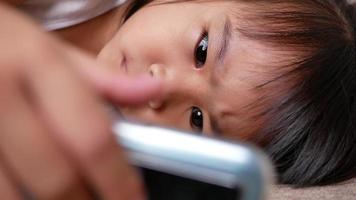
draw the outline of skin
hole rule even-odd
[[[5,199],[20,199],[22,194],[16,186],[20,185],[26,189],[29,194],[39,199],[88,199],[93,190],[104,199],[143,199],[144,193],[141,183],[134,171],[127,163],[122,151],[115,141],[111,132],[111,123],[104,110],[102,98],[108,98],[117,104],[125,117],[152,123],[192,130],[189,121],[192,106],[200,107],[204,116],[204,133],[213,135],[209,114],[220,120],[222,136],[243,139],[253,138],[257,122],[249,122],[246,106],[260,97],[261,93],[253,88],[266,78],[259,74],[270,70],[259,66],[271,60],[278,61],[265,46],[244,38],[236,32],[231,33],[231,41],[224,61],[215,63],[213,58],[219,47],[219,38],[225,26],[225,19],[230,18],[232,24],[239,24],[233,14],[240,9],[238,4],[224,1],[217,1],[208,3],[187,3],[164,5],[151,5],[140,10],[124,24],[120,25],[126,5],[85,23],[52,34],[43,32],[38,25],[14,9],[0,3],[0,27],[5,31],[0,31],[0,71],[0,110],[2,114],[0,118],[0,192]],[[207,59],[204,65],[197,66],[194,56],[196,47],[204,30],[209,34],[209,45]],[[128,77],[142,75],[154,77],[160,81],[140,77],[136,80]],[[244,124],[248,131],[241,131],[239,124]],[[19,5],[24,1],[12,1],[13,5]],[[99,53],[98,64],[93,56]],[[164,88],[160,88],[163,82]]]
[[[247,140],[254,138],[254,133],[259,126],[256,122],[248,120],[251,114],[245,107],[259,99],[262,92],[255,90],[256,86],[267,79],[260,74],[268,70],[259,66],[263,62],[268,62],[277,57],[268,53],[268,48],[256,42],[246,39],[234,30],[234,25],[239,23],[238,19],[233,14],[243,7],[235,2],[218,2],[200,3],[191,2],[168,4],[151,4],[141,9],[125,22],[112,39],[107,43],[98,56],[99,61],[111,66],[112,73],[121,73],[133,76],[140,74],[149,74],[161,80],[164,84],[165,93],[144,106],[138,107],[119,107],[124,117],[150,123],[157,124],[189,130],[197,131],[196,127],[192,126],[190,122],[193,106],[198,107],[203,113],[203,126],[202,131],[206,134],[220,133],[224,136]],[[196,47],[200,42],[205,31],[208,35],[209,41],[207,59],[204,65],[197,67],[195,55]],[[224,28],[227,21],[231,22],[231,39],[227,48],[224,61],[215,61],[215,55],[220,51],[220,47],[224,40],[222,38]],[[213,128],[217,122],[220,128]],[[245,129],[241,127],[250,127]]]
[[[125,118],[190,130],[198,130],[190,122],[192,106],[198,107],[202,111],[204,121],[202,131],[207,134],[221,133],[221,136],[248,140],[253,138],[256,131],[261,124],[249,119],[253,112],[246,108],[264,94],[254,88],[270,78],[261,74],[269,74],[270,70],[265,64],[272,61],[280,63],[278,56],[272,54],[268,47],[245,38],[233,29],[240,21],[234,15],[244,8],[236,2],[219,1],[194,3],[190,2],[156,5],[152,4],[141,9],[126,22],[121,24],[128,3],[94,19],[70,28],[47,34],[34,22],[13,8],[22,4],[23,0],[8,1],[13,7],[0,3],[0,27],[5,31],[0,31],[0,71],[0,111],[7,114],[0,116],[0,192],[5,199],[22,199],[18,184],[31,195],[40,199],[88,199],[93,189],[102,199],[144,199],[142,184],[134,170],[127,164],[124,154],[114,141],[111,131],[111,123],[103,109],[102,97],[109,99],[118,106]],[[227,20],[231,22],[231,37],[224,61],[214,62],[214,55],[220,51],[220,41]],[[201,65],[197,65],[195,53],[205,32],[208,36],[207,60]],[[221,129],[213,130],[211,116],[219,121]],[[129,78],[144,74],[146,78],[135,79]],[[148,79],[147,75],[155,78]]]
[[[0,193],[3,199],[23,199],[23,192],[26,191],[26,198],[41,199],[91,199],[93,192],[102,199],[126,199],[131,200],[144,199],[144,191],[138,176],[126,161],[124,153],[118,145],[114,136],[111,131],[112,124],[104,107],[103,98],[108,98],[119,104],[136,104],[145,102],[159,93],[159,82],[149,77],[137,79],[112,74],[107,71],[108,67],[97,68],[98,64],[93,56],[89,55],[49,33],[43,32],[39,26],[25,15],[0,1],[0,51],[0,113],[0,149],[1,153],[0,166]]]

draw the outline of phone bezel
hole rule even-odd
[[[241,200],[258,200],[266,198],[268,189],[272,182],[272,169],[271,164],[265,155],[259,150],[251,145],[235,143],[231,142],[185,132],[175,129],[120,121],[114,124],[113,130],[119,142],[126,150],[133,165],[150,169],[161,171],[167,173],[233,189],[237,188],[241,191]]]

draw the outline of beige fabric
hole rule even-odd
[[[290,187],[286,186],[276,186],[272,189],[271,194],[269,199],[272,200],[356,200],[356,178],[339,184],[329,186],[317,187],[306,188],[300,189],[294,189]]]

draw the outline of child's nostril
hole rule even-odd
[[[151,76],[159,78],[163,78],[166,75],[165,66],[164,66],[161,64],[151,64],[149,68],[149,72]]]
[[[152,70],[151,70],[149,70],[150,76],[152,76],[153,78],[154,74]]]

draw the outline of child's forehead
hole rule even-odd
[[[251,83],[251,87],[256,87],[261,84],[263,84],[262,82],[272,78],[281,74],[291,69],[289,67],[293,60],[298,58],[298,52],[283,49],[283,45],[278,46],[276,45],[270,45],[261,41],[255,40],[245,37],[240,33],[238,31],[234,31],[231,41],[229,54],[226,56],[225,68],[227,68],[226,73],[230,76],[238,77],[240,81],[243,80]]]
[[[244,4],[237,0],[223,0],[225,1],[217,0],[154,0],[150,3],[146,5],[151,6],[180,6],[193,5],[197,7],[206,8],[213,8],[213,10],[217,11],[228,8],[232,11],[236,10],[236,8],[243,8]]]
[[[217,113],[220,113],[220,119],[223,128],[223,132],[229,136],[233,136],[234,132],[237,128],[241,130],[243,126],[257,127],[255,120],[250,121],[252,116],[258,114],[259,110],[268,107],[269,100],[261,101],[265,96],[275,96],[287,89],[288,89],[287,83],[276,81],[261,87],[260,86],[270,82],[289,70],[289,66],[295,53],[287,51],[283,51],[283,47],[270,46],[261,42],[244,37],[240,33],[235,33],[230,46],[230,50],[222,67],[226,69],[222,71],[216,71],[220,84],[215,89],[213,100],[213,105]],[[251,128],[240,132],[237,137],[242,138],[246,138],[252,130]],[[263,103],[258,106],[254,105],[259,101]]]

